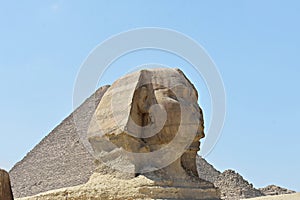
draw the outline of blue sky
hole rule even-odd
[[[0,104],[1,135],[0,140],[0,167],[8,170],[68,115],[72,112],[72,97],[74,84],[81,64],[95,46],[112,35],[134,28],[145,27],[159,27],[177,30],[191,37],[204,47],[216,64],[223,79],[227,97],[227,114],[221,138],[215,148],[206,158],[219,170],[234,169],[240,173],[257,187],[262,187],[269,184],[275,184],[299,191],[300,168],[299,151],[300,96],[299,92],[300,78],[300,64],[299,60],[300,44],[300,12],[300,3],[296,0],[278,1],[274,0],[258,1],[253,0],[243,1],[131,1],[2,1],[0,8],[0,89],[1,93]],[[107,73],[100,84],[110,83],[132,67],[145,63],[154,62],[182,68],[192,82],[196,83],[200,96],[199,102],[204,109],[206,124],[208,124],[211,109],[209,95],[203,82],[195,78],[187,63],[180,59],[163,52],[145,51],[123,57],[113,64],[113,70]]]

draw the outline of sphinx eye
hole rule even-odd
[[[177,96],[176,96],[172,90],[168,89],[166,92],[168,97],[174,99],[174,100],[178,100]]]

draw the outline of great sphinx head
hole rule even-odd
[[[104,95],[101,100],[92,119],[88,132],[89,141],[92,147],[95,156],[103,161],[107,164],[120,170],[131,171],[135,173],[142,173],[156,170],[165,169],[171,176],[179,174],[183,172],[187,174],[197,176],[196,157],[200,144],[199,140],[204,137],[203,126],[203,118],[202,111],[198,104],[198,95],[196,90],[193,85],[179,69],[161,68],[163,69],[152,69],[142,70],[125,76],[114,82]]]

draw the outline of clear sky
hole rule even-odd
[[[300,98],[299,87],[300,63],[299,59],[300,45],[300,5],[299,1],[256,0],[240,1],[168,1],[164,0],[134,1],[125,0],[121,1],[32,1],[2,1],[0,7],[0,89],[1,93],[0,104],[1,135],[0,140],[0,167],[8,170],[68,115],[72,112],[72,97],[75,80],[81,64],[93,48],[110,36],[130,29],[142,27],[160,27],[174,29],[193,38],[204,47],[216,64],[222,76],[226,90],[227,100],[227,111],[225,123],[221,138],[215,148],[206,158],[210,162],[219,170],[232,169],[236,170],[257,187],[275,184],[300,191],[300,158],[300,135],[299,131],[300,115]],[[200,95],[200,103],[204,110],[206,126],[209,122],[210,110],[210,98],[202,81],[193,79],[193,74],[186,63],[180,59],[162,52],[144,51],[120,59],[113,64],[115,71],[108,72],[100,84],[110,83],[121,75],[126,73],[130,67],[149,62],[161,63],[174,67],[182,67],[187,76],[196,84]]]

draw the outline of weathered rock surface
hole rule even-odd
[[[0,200],[13,200],[13,196],[11,188],[10,180],[9,175],[5,170],[0,169]]]
[[[104,95],[98,106],[92,119],[90,127],[88,131],[88,140],[92,147],[95,156],[112,168],[132,174],[141,174],[154,182],[153,187],[146,190],[148,196],[151,192],[161,196],[154,197],[152,198],[179,199],[183,197],[195,199],[204,198],[219,199],[218,191],[213,184],[207,181],[201,180],[198,176],[196,165],[196,158],[200,143],[199,140],[204,137],[204,131],[202,111],[198,104],[198,94],[194,87],[179,69],[155,69],[143,70],[125,76],[114,82]],[[167,190],[178,191],[177,194],[166,193]],[[155,187],[161,187],[159,190]]]
[[[198,173],[200,178],[204,180],[206,180],[212,183],[214,183],[218,178],[221,173],[221,172],[215,169],[213,165],[209,164],[205,159],[199,156],[197,156],[196,161]]]
[[[285,188],[280,187],[275,185],[271,185],[267,186],[263,188],[259,188],[260,191],[265,195],[275,195],[290,194],[295,193],[295,191],[289,190]]]
[[[110,168],[102,167],[94,173],[86,184],[73,187],[59,189],[39,194],[35,196],[18,199],[19,200],[60,200],[67,199],[78,200],[97,199],[102,200],[112,199],[116,200],[131,199],[180,199],[195,199],[218,200],[212,197],[217,195],[215,189],[184,188],[174,187],[166,187],[164,183],[147,178],[146,176],[140,175],[134,178],[125,176],[121,172],[115,171]]]
[[[237,200],[245,198],[249,198],[263,196],[265,195],[260,191],[254,188],[253,185],[243,179],[243,177],[234,171],[232,170],[226,170],[218,176],[218,179],[213,183],[216,187],[220,188],[221,192],[221,198],[227,200]]]
[[[101,160],[104,156],[107,164],[122,170],[127,167],[129,163],[133,165],[133,172],[145,172],[169,166],[168,172],[176,171],[175,176],[182,170],[197,176],[196,157],[200,145],[199,140],[204,137],[204,132],[202,111],[197,103],[198,95],[194,87],[179,69],[160,69],[142,70],[125,76],[114,82],[104,95],[97,108],[89,130],[89,140],[95,153],[96,158],[99,154]],[[124,160],[118,161],[118,165],[124,162],[123,166],[117,166],[114,158],[116,154]],[[168,165],[172,163],[172,168]],[[189,148],[185,149],[188,144]]]

